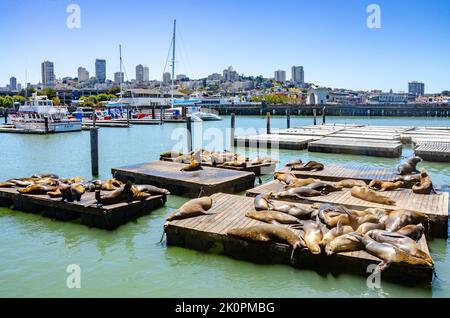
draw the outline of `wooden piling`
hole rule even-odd
[[[44,117],[45,132],[46,133],[50,132],[49,131],[48,118],[49,117]]]
[[[290,126],[290,109],[288,109],[290,108],[286,109],[287,127],[289,130]]]
[[[95,127],[96,127],[96,116],[97,118],[96,113],[94,109],[92,121],[92,126]]]
[[[270,131],[270,112],[267,112],[266,115],[266,128],[267,134],[268,134],[272,133]]]
[[[4,121],[5,124],[7,124],[8,118],[8,111],[9,110],[5,109],[4,116],[5,116]]]
[[[129,128],[130,124],[130,119],[131,115],[130,110],[130,106],[128,103],[127,108],[127,125]]]
[[[99,175],[98,156],[98,128],[94,126],[90,130],[90,135],[91,155],[91,166],[92,174],[93,176],[97,176]]]
[[[190,116],[189,115],[186,119],[187,131],[187,144],[188,152],[191,152],[192,150],[192,120]]]
[[[231,113],[231,121],[230,138],[230,148],[233,148],[234,144],[235,130],[235,113]]]
[[[163,107],[161,104],[160,109],[160,121],[162,125],[164,119],[163,116]]]
[[[316,119],[317,115],[317,111],[316,108],[313,108],[313,125],[317,125],[317,121]]]
[[[322,110],[322,125],[325,125],[326,121],[326,114],[325,116],[326,107],[324,106]]]

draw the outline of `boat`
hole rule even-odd
[[[199,121],[219,121],[223,119],[219,116],[215,114],[208,112],[198,111],[190,114],[191,117],[195,117],[199,119],[201,120]]]
[[[27,131],[44,132],[54,133],[58,132],[81,131],[82,127],[81,121],[70,115],[66,107],[55,107],[52,101],[47,98],[47,96],[37,96],[37,94],[33,94],[31,101],[26,101],[24,105],[20,106],[16,114],[11,117],[11,123],[18,129],[22,129]]]

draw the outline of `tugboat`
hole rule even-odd
[[[51,133],[77,131],[81,131],[82,127],[82,122],[69,115],[67,108],[63,107],[55,107],[52,102],[45,96],[37,96],[37,94],[33,94],[32,100],[28,101],[22,106],[20,106],[16,114],[11,117],[11,122],[16,128],[28,131]]]

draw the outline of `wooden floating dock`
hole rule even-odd
[[[234,193],[238,193],[254,187],[255,179],[255,174],[250,172],[239,171],[217,168],[205,167],[201,170],[188,172],[179,171],[182,168],[188,165],[186,164],[176,163],[157,160],[152,162],[139,164],[112,169],[112,173],[115,178],[124,181],[130,180],[139,184],[145,184],[149,183],[169,190],[172,194],[181,195],[185,195],[191,197],[197,197],[200,195],[210,195],[217,192]]]
[[[326,181],[340,181],[346,179],[353,179],[362,180],[368,183],[374,179],[385,181],[392,181],[401,176],[397,175],[397,169],[377,167],[369,165],[363,166],[353,165],[325,164],[323,170],[319,171],[305,171],[291,170],[286,167],[279,170],[276,172],[289,173],[299,178],[317,178]]]
[[[290,264],[291,247],[287,245],[273,242],[266,243],[258,242],[249,242],[227,236],[226,232],[233,228],[254,226],[262,222],[245,217],[245,213],[253,209],[253,198],[219,193],[213,195],[213,206],[207,215],[181,220],[172,221],[165,224],[165,232],[167,236],[167,245],[172,246],[179,246],[202,251],[225,254],[234,258],[260,263],[275,263]],[[337,274],[344,272],[367,276],[367,266],[371,264],[379,264],[380,260],[364,251],[338,253],[329,257],[324,254],[314,255],[304,248],[297,251],[294,256],[296,267],[312,269],[325,273]],[[382,274],[384,279],[410,283],[431,283],[433,270],[429,267],[411,266],[402,266],[393,264]],[[428,253],[427,243],[424,235],[419,242],[422,249]]]
[[[325,138],[308,143],[308,151],[315,152],[338,153],[342,153],[383,157],[398,157],[401,155],[402,145],[399,141],[381,140],[376,140],[357,138],[341,138],[327,137]]]
[[[297,150],[302,150],[307,148],[309,142],[320,139],[320,136],[304,136],[290,135],[268,134],[261,135],[238,136],[234,138],[234,142],[235,146],[262,148],[275,148]]]
[[[416,145],[415,151],[415,155],[421,157],[424,161],[446,162],[450,162],[450,141],[448,142],[421,142]]]
[[[13,207],[15,209],[30,213],[42,213],[43,216],[64,221],[73,220],[81,218],[81,223],[89,226],[103,229],[112,230],[123,224],[135,219],[140,216],[147,214],[156,209],[164,206],[166,199],[166,195],[158,195],[152,196],[142,201],[135,201],[128,203],[121,203],[110,205],[97,207],[94,192],[86,192],[82,197],[80,202],[62,202],[60,198],[51,198],[47,195],[35,195],[21,194],[16,190],[19,188],[0,188],[0,206]]]
[[[430,223],[429,234],[437,237],[448,238],[448,218],[449,194],[445,192],[440,192],[437,194],[423,195],[414,193],[409,189],[398,189],[394,191],[387,191],[382,193],[398,202],[395,206],[386,205],[374,203],[353,197],[350,192],[351,189],[344,189],[341,191],[333,192],[326,195],[305,198],[301,200],[297,198],[286,198],[285,201],[313,203],[326,203],[342,205],[354,209],[361,210],[372,207],[388,209],[407,209],[420,211],[426,213],[430,218]],[[270,192],[276,193],[284,190],[284,185],[277,180],[272,181],[247,191],[247,196],[253,197],[261,193]]]

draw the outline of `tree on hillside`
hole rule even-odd
[[[57,106],[61,105],[61,102],[59,98],[58,97],[54,97],[53,96],[52,101],[55,106]]]
[[[109,89],[108,89],[107,93],[110,94],[118,95],[116,94],[120,93],[120,87],[113,87]]]
[[[24,104],[26,99],[25,98],[25,97],[18,95],[17,95],[13,96],[13,98],[14,102],[18,102],[22,104],[22,105]]]

